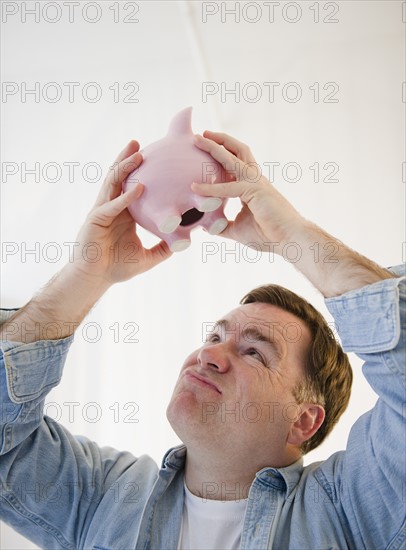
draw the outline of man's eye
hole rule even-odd
[[[245,353],[256,358],[265,364],[265,361],[261,353],[259,352],[254,348],[248,348]]]
[[[211,334],[211,335],[207,337],[206,342],[215,343],[220,341],[220,336],[217,334]]]

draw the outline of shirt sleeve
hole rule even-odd
[[[401,415],[405,400],[406,370],[405,352],[406,348],[405,320],[406,314],[406,288],[405,265],[389,269],[399,277],[383,280],[354,291],[349,292],[338,297],[326,299],[326,304],[336,323],[336,327],[341,339],[343,349],[347,352],[354,352],[365,361],[363,368],[363,373],[374,390],[387,405]]]
[[[2,405],[1,409],[0,436],[0,454],[7,452],[26,438],[37,428],[41,421],[45,397],[60,381],[67,354],[74,337],[70,336],[64,339],[56,340],[41,340],[27,344],[11,341],[0,341],[0,397]],[[2,323],[10,317],[16,310],[0,310],[0,322]]]
[[[135,463],[136,459],[130,453],[117,451],[109,447],[101,447],[84,437],[73,436],[65,427],[43,414],[45,397],[52,388],[59,383],[67,355],[73,336],[58,340],[42,340],[27,344],[20,342],[0,341],[0,519],[42,548],[65,548],[71,550],[83,547],[83,541],[102,499],[111,493],[111,489]],[[15,312],[10,310],[1,312],[2,322]],[[110,496],[112,506],[116,501]]]
[[[405,420],[406,386],[406,288],[405,265],[389,269],[398,277],[383,280],[337,297],[326,299],[326,305],[333,316],[345,351],[356,353],[364,362],[362,370],[365,377],[379,397],[373,409],[360,417],[351,429],[345,453],[338,453],[340,460],[330,462],[331,470],[325,469],[329,482],[333,484],[344,513],[350,524],[357,527],[359,536],[367,547],[381,548],[398,548],[399,537],[406,538],[405,519],[406,427]],[[362,400],[362,394],[355,397]]]

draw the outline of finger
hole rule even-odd
[[[117,169],[119,163],[135,154],[139,149],[139,143],[135,140],[131,140],[126,146],[119,154],[116,158],[112,166],[110,167],[108,175],[109,175],[111,170]],[[111,182],[109,181],[107,175],[97,197],[95,204],[97,206],[117,196],[121,193],[121,189],[117,193],[112,193],[110,189]]]
[[[200,195],[205,196],[225,198],[232,198],[239,197],[246,203],[252,187],[243,180],[233,182],[225,183],[206,184],[194,182],[191,184],[192,191]]]
[[[108,173],[98,195],[95,205],[98,206],[115,198],[121,195],[123,182],[128,175],[134,170],[139,167],[143,159],[141,153],[135,151],[133,154],[123,159],[118,163],[113,164]]]
[[[255,159],[250,149],[247,145],[233,137],[229,135],[224,133],[214,132],[207,130],[202,135],[214,141],[218,144],[223,146],[229,151],[233,153],[236,157],[245,162],[255,162]]]
[[[118,164],[119,163],[126,158],[127,158],[139,150],[140,145],[138,141],[134,140],[131,140],[115,159],[114,164]]]
[[[199,135],[194,135],[194,144],[208,153],[223,166],[226,171],[235,174],[236,179],[240,179],[239,178],[244,166],[244,163],[228,150],[212,140]]]
[[[140,197],[145,187],[139,183],[133,188],[110,201],[101,205],[92,212],[90,218],[91,221],[96,224],[105,227],[109,227],[116,217],[128,207],[132,202]]]

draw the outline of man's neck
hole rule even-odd
[[[297,461],[300,457],[296,449],[289,449],[284,457],[274,461],[268,457],[262,459],[258,456],[249,458],[244,456],[236,456],[233,452],[225,453],[204,452],[194,450],[187,447],[185,474],[186,485],[193,494],[205,500],[219,500],[226,501],[246,499],[253,481],[257,472],[266,467],[280,467],[287,466]]]

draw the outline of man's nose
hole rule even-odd
[[[205,368],[214,369],[218,371],[216,372],[224,373],[228,371],[230,367],[230,352],[227,348],[227,343],[216,343],[218,344],[209,345],[201,348],[198,354],[197,358],[199,365]]]

